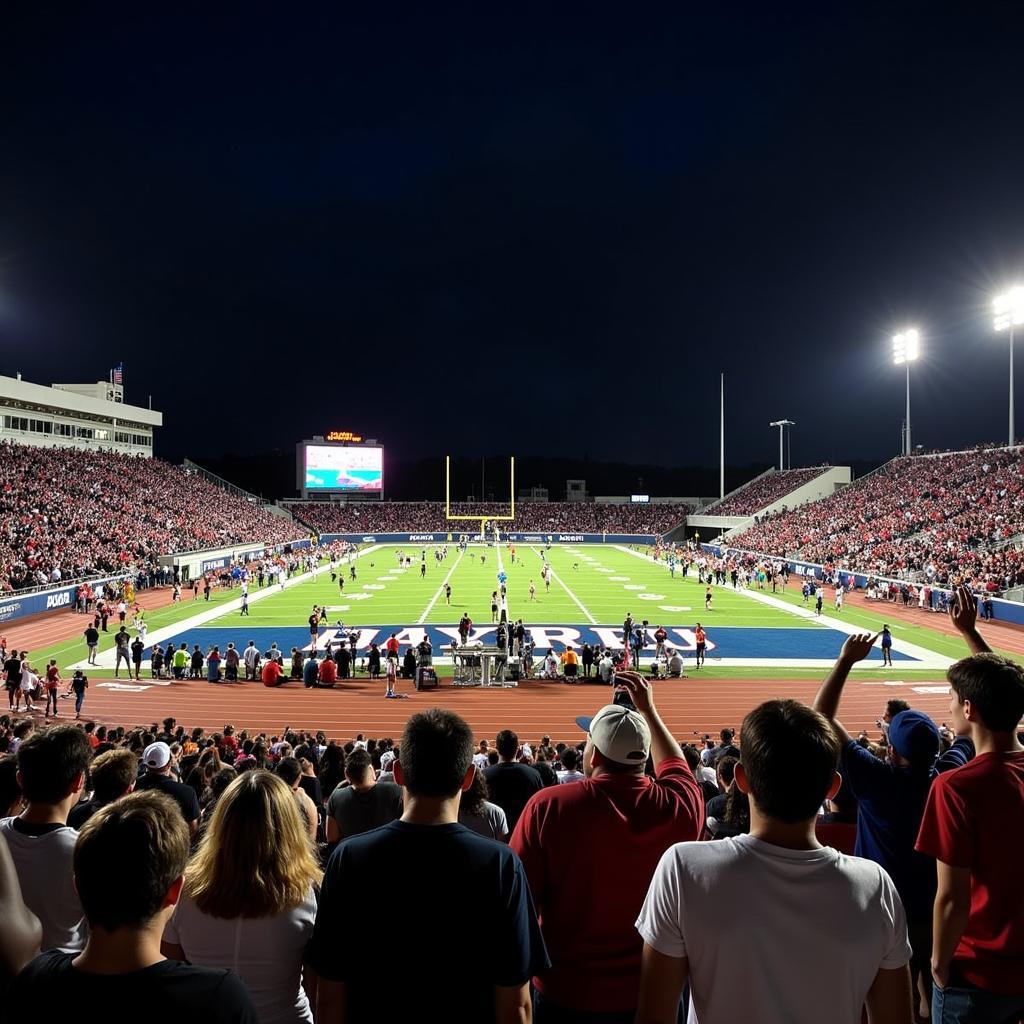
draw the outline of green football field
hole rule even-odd
[[[655,564],[644,551],[609,545],[516,546],[514,562],[507,547],[471,547],[464,554],[451,544],[447,558],[437,563],[433,545],[401,545],[413,565],[399,566],[397,545],[365,547],[354,560],[356,579],[350,579],[348,562],[338,566],[345,588],[332,583],[326,562],[314,578],[290,581],[286,589],[251,587],[250,615],[242,618],[237,607],[239,590],[215,591],[211,602],[186,600],[148,613],[149,642],[180,642],[244,646],[251,632],[262,648],[271,637],[285,650],[309,641],[307,620],[313,605],[327,606],[329,626],[366,627],[365,636],[381,643],[392,630],[406,638],[429,626],[436,648],[451,636],[438,630],[455,627],[465,611],[481,627],[491,624],[491,593],[498,589],[497,573],[506,572],[509,619],[522,618],[539,635],[564,644],[566,636],[608,641],[611,629],[620,629],[625,615],[670,629],[670,641],[685,650],[685,638],[696,622],[702,623],[713,646],[706,670],[730,678],[797,678],[819,676],[838,650],[847,631],[880,629],[886,609],[833,611],[829,588],[822,622],[806,614],[794,576],[788,592],[743,593],[715,586],[711,610],[704,610],[704,586],[697,583],[695,567],[684,580],[680,569],[673,578],[664,564]],[[965,653],[959,641],[926,627],[892,623],[897,659],[900,679],[935,679],[938,666]],[[33,653],[34,662],[54,656],[64,669],[85,658],[83,642],[74,639]],[[100,666],[111,663],[112,636],[102,637]],[[549,589],[542,582],[541,569],[546,558],[553,570]],[[864,664],[864,671],[879,672],[881,662]],[[451,605],[446,603],[444,584],[451,586]]]

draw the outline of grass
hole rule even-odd
[[[341,618],[348,626],[455,625],[464,611],[478,624],[490,622],[491,593],[498,589],[498,569],[506,572],[509,618],[523,618],[528,624],[621,626],[626,614],[668,627],[689,627],[701,620],[712,636],[716,626],[817,629],[817,623],[761,603],[729,588],[714,588],[712,611],[704,611],[704,586],[697,583],[694,569],[685,580],[679,570],[672,579],[666,567],[611,545],[558,545],[545,552],[539,545],[517,545],[514,562],[507,548],[470,548],[464,555],[452,544],[446,560],[435,562],[433,546],[403,545],[402,550],[413,559],[412,566],[399,568],[396,545],[364,549],[355,561],[356,580],[349,579],[348,565],[339,566],[346,583],[341,591],[324,565],[317,577],[251,602],[249,617],[243,620],[234,610],[213,621],[218,625],[273,626],[304,626],[313,604],[328,606],[331,624]],[[214,591],[210,604],[192,601],[190,590],[180,604],[147,613],[150,633],[237,598],[238,590]],[[891,623],[895,636],[954,659],[964,654],[962,643],[927,627]],[[709,660],[706,673],[731,678],[818,678],[821,668],[722,667]],[[63,668],[84,658],[84,640],[76,638],[31,653],[37,665],[55,657]],[[848,607],[838,614],[826,603],[825,614],[874,632],[880,628],[887,610],[865,611]],[[905,680],[936,679],[937,671],[908,668],[896,663],[892,675]],[[793,584],[773,596],[795,607],[803,603]],[[554,575],[548,591],[540,578],[544,559],[550,563]],[[113,647],[112,633],[101,637],[101,650]],[[442,588],[446,582],[452,587],[451,606],[446,603]],[[426,573],[421,575],[421,551],[426,551]],[[535,585],[535,599],[530,601],[530,581]]]

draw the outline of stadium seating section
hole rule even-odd
[[[1000,589],[1024,582],[1024,555],[1011,540],[1024,531],[1024,469],[1019,449],[998,449],[898,458],[831,497],[771,516],[729,540],[736,547],[774,556],[787,556],[879,575],[915,578],[941,583],[964,580],[995,583]]]
[[[576,533],[662,534],[683,523],[692,508],[684,504],[672,503],[607,504],[601,503],[549,502],[527,503],[516,504],[515,522],[503,526],[519,531],[549,533],[565,532]],[[291,506],[292,512],[303,522],[323,533],[460,532],[458,525],[446,520],[444,502],[417,502],[348,503],[310,502]],[[508,504],[480,503],[460,503],[452,506],[452,514],[477,517],[507,515]],[[476,531],[472,521],[467,521],[461,529],[466,532]]]
[[[725,516],[751,516],[813,480],[824,472],[824,467],[810,467],[770,473],[757,478],[725,498],[703,510],[705,514],[711,514]]]
[[[183,469],[160,460],[133,457],[120,454],[4,444],[0,446],[0,589],[9,590],[100,572],[112,572],[130,565],[148,566],[158,555],[248,542],[285,543],[305,535],[304,528],[186,473]]]

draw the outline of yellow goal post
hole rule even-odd
[[[445,455],[445,517],[448,522],[469,521],[480,522],[480,537],[484,536],[484,528],[486,523],[491,522],[513,521],[515,517],[515,457],[510,455],[509,461],[510,483],[510,510],[508,515],[493,515],[481,516],[477,514],[451,514],[450,455]]]

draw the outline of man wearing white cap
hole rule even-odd
[[[180,806],[184,818],[193,834],[197,831],[200,809],[197,795],[191,787],[177,782],[170,778],[171,752],[169,745],[159,741],[148,745],[143,752],[142,761],[148,772],[136,783],[135,791],[157,790],[172,798]]]
[[[552,961],[552,968],[534,979],[536,1022],[586,1018],[596,1014],[605,1022],[633,1022],[639,988],[642,942],[633,927],[661,855],[675,843],[698,839],[703,819],[703,797],[679,745],[656,713],[650,686],[635,673],[617,673],[617,700],[631,698],[628,704],[611,704],[600,709],[594,717],[576,719],[588,735],[582,763],[586,778],[571,785],[548,787],[530,797],[509,842],[524,864]],[[655,776],[644,774],[649,755],[653,760]]]

